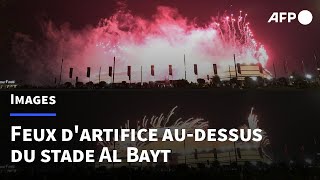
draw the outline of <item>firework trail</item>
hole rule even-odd
[[[59,74],[59,66],[62,58],[64,58],[64,66],[63,79],[68,79],[68,67],[74,67],[74,74],[81,80],[85,79],[85,73],[86,67],[92,67],[93,81],[97,80],[98,69],[102,65],[103,80],[110,82],[111,78],[107,76],[107,67],[112,65],[115,55],[117,67],[115,81],[129,80],[126,74],[126,66],[132,66],[132,82],[140,81],[140,67],[143,66],[143,77],[144,81],[155,80],[163,80],[168,77],[168,64],[173,65],[173,79],[184,79],[184,70],[183,57],[185,53],[187,60],[187,79],[194,82],[196,78],[193,74],[193,64],[198,64],[199,72],[199,78],[213,75],[212,64],[216,63],[221,73],[233,62],[233,54],[235,54],[239,63],[254,63],[261,62],[264,67],[268,59],[267,53],[263,46],[255,40],[245,16],[240,11],[238,19],[235,15],[226,14],[213,18],[203,26],[198,26],[194,20],[190,20],[180,14],[177,9],[160,5],[151,19],[145,19],[130,12],[123,4],[117,12],[110,17],[101,19],[99,23],[94,27],[89,26],[81,30],[73,30],[68,23],[58,27],[51,21],[42,24],[44,39],[38,42],[30,36],[18,32],[13,43],[13,51],[19,64],[26,67],[26,71],[31,75],[25,78],[35,79],[39,82],[46,81]],[[150,78],[150,65],[155,65],[155,78]]]
[[[267,158],[272,159],[269,152],[268,153],[268,148],[270,145],[270,140],[266,132],[263,130],[261,134],[262,134],[262,141],[261,139],[259,147],[260,146],[263,152],[263,153]],[[252,106],[251,111],[248,117],[248,126],[250,129],[262,129],[260,128],[259,128],[258,123],[259,123],[258,116],[253,113],[254,107],[253,108]]]
[[[179,118],[174,120],[172,116],[174,115],[175,111],[178,107],[179,106],[175,106],[165,117],[164,113],[162,113],[158,116],[153,115],[149,120],[146,115],[144,117],[141,123],[138,120],[135,127],[130,126],[130,122],[128,119],[124,126],[125,129],[135,128],[137,130],[144,128],[142,129],[186,129],[186,132],[194,132],[194,129],[205,129],[209,127],[208,121],[204,121],[203,119],[199,118],[194,118],[192,117],[186,120],[182,120],[182,118]],[[137,138],[136,137],[136,141],[116,141],[118,142],[113,141],[109,142],[105,141],[101,142],[98,142],[98,145],[105,147],[109,147],[111,149],[115,148],[121,151],[122,152],[124,152],[127,147],[134,147],[141,148],[145,146],[148,142],[142,142],[137,140]],[[119,128],[122,129],[122,127]]]

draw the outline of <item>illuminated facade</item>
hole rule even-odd
[[[178,165],[185,164],[191,167],[196,167],[200,165],[205,166],[210,166],[218,162],[221,165],[229,165],[235,163],[242,166],[245,162],[249,162],[254,164],[258,162],[270,163],[271,161],[268,157],[264,155],[261,148],[259,147],[259,143],[250,142],[246,143],[220,142],[210,142],[206,141],[196,142],[191,138],[187,138],[184,142],[154,142],[150,143],[143,147],[144,150],[166,149],[170,149],[172,151],[169,157],[169,161],[163,165],[168,166],[174,166]],[[96,168],[104,166],[108,168],[115,167],[129,166],[134,167],[138,167],[155,166],[162,163],[162,159],[161,156],[158,160],[158,163],[148,163],[144,162],[140,163],[126,163],[126,155],[124,151],[119,152],[119,158],[123,159],[121,163],[107,163],[109,162],[96,163]]]
[[[229,66],[229,69],[223,73],[223,74],[221,77],[222,80],[229,80],[237,77],[238,80],[243,80],[247,77],[261,77],[266,79],[270,79],[272,78],[272,74],[269,71],[258,64],[237,64],[235,68],[235,66]]]

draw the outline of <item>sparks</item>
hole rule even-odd
[[[71,29],[65,25],[57,28],[52,22],[44,23],[44,31],[46,39],[45,44],[36,43],[28,38],[21,42],[21,38],[14,49],[19,61],[23,62],[30,61],[34,59],[41,61],[41,63],[33,63],[32,68],[40,69],[32,74],[32,78],[47,77],[42,75],[48,73],[57,74],[59,70],[57,65],[62,56],[65,60],[65,66],[75,67],[75,73],[79,76],[80,80],[84,77],[86,67],[92,67],[94,76],[98,76],[98,71],[93,71],[101,66],[104,73],[102,77],[107,77],[106,67],[112,65],[114,55],[117,61],[116,75],[115,80],[118,82],[129,79],[126,75],[126,66],[132,66],[132,81],[140,81],[140,67],[143,66],[143,77],[144,81],[163,80],[168,78],[168,66],[170,63],[173,67],[173,79],[184,79],[184,69],[183,56],[186,56],[187,68],[187,79],[193,82],[196,78],[193,73],[193,64],[198,64],[199,72],[199,78],[213,74],[212,65],[213,63],[217,64],[221,74],[233,63],[233,54],[236,54],[237,62],[249,64],[260,62],[264,67],[268,59],[268,55],[264,47],[255,38],[247,20],[247,14],[243,15],[241,10],[238,15],[232,14],[224,14],[223,16],[215,17],[204,26],[200,27],[194,22],[179,14],[178,10],[170,7],[159,6],[156,12],[151,19],[146,19],[132,14],[129,10],[122,8],[110,17],[102,19],[96,27],[87,28],[77,31]],[[150,77],[150,66],[155,65],[155,77]],[[28,53],[31,49],[36,49],[36,52]],[[62,75],[67,77],[67,72]],[[29,48],[36,46],[38,48]],[[91,79],[95,81],[95,77]]]

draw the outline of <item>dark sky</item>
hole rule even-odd
[[[314,0],[303,1],[303,0],[243,0],[162,0],[127,0],[128,8],[135,14],[146,17],[151,15],[155,12],[157,5],[164,5],[177,8],[182,15],[192,19],[196,18],[201,22],[207,21],[211,16],[215,16],[226,10],[232,13],[237,13],[241,10],[248,13],[251,26],[257,40],[264,44],[270,56],[269,65],[270,70],[272,66],[273,61],[276,66],[279,74],[283,73],[283,63],[286,58],[289,63],[289,69],[300,71],[300,64],[301,60],[305,61],[307,71],[314,73],[315,68],[314,51],[320,56],[320,1]],[[57,25],[67,22],[71,23],[71,28],[80,29],[89,24],[96,25],[100,18],[104,18],[109,16],[115,12],[116,0],[30,0],[26,1],[18,0],[0,0],[0,79],[12,79],[21,77],[21,67],[17,66],[11,53],[11,46],[12,38],[15,32],[20,32],[32,35],[33,38],[41,38],[40,20],[47,19],[53,20]],[[297,13],[304,9],[311,11],[313,15],[313,21],[310,25],[304,26],[300,24],[297,20],[290,24],[285,23],[281,24],[267,24],[269,18],[274,11],[292,11]]]

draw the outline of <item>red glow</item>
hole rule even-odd
[[[188,76],[188,80],[194,81],[196,77],[192,73],[193,64],[198,64],[199,72],[199,77],[205,77],[213,74],[212,65],[213,63],[218,65],[218,70],[222,76],[227,67],[233,64],[233,54],[236,54],[237,61],[241,63],[254,63],[261,62],[264,67],[267,63],[268,57],[267,53],[263,46],[256,42],[246,20],[247,13],[243,18],[241,15],[241,10],[239,18],[229,21],[230,16],[215,17],[203,27],[199,27],[193,22],[184,17],[175,9],[169,7],[159,6],[151,21],[138,16],[136,16],[126,10],[122,9],[109,18],[101,19],[100,23],[95,27],[88,27],[80,31],[71,30],[67,24],[57,28],[50,22],[44,25],[46,40],[45,45],[42,44],[39,51],[23,56],[23,52],[27,47],[16,49],[16,54],[19,54],[20,58],[43,58],[44,63],[38,66],[44,66],[55,74],[59,74],[59,63],[62,57],[65,59],[66,72],[69,67],[74,67],[75,76],[79,76],[80,79],[84,77],[86,67],[92,67],[92,74],[97,75],[99,67],[102,66],[102,77],[106,77],[104,80],[109,81],[107,74],[107,67],[112,65],[114,55],[116,58],[116,81],[127,80],[126,71],[126,66],[132,66],[132,81],[140,81],[140,67],[143,66],[144,76],[144,81],[157,80],[168,78],[168,65],[172,63],[173,69],[174,79],[180,79],[184,78],[184,71],[183,56],[186,55]],[[150,66],[155,65],[155,78],[150,76]],[[62,73],[67,77],[67,72]],[[38,74],[33,77],[40,77]]]

